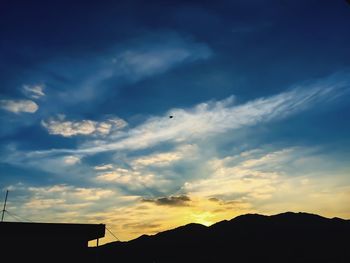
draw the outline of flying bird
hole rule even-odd
[[[172,114],[171,116],[170,114],[169,118],[173,118]]]

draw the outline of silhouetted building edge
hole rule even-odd
[[[19,262],[25,257],[27,261],[40,262],[61,262],[63,259],[65,263],[77,259],[88,259],[88,242],[97,239],[104,237],[105,233],[105,224],[82,224],[60,223],[44,223],[10,222],[0,222],[0,246],[2,251],[15,251],[15,253],[9,253],[8,258],[15,262]],[[4,257],[7,258],[6,252]]]

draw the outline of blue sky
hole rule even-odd
[[[288,210],[319,213],[328,216],[350,217],[348,202],[350,198],[349,135],[350,93],[350,52],[349,43],[350,7],[344,0],[328,1],[237,0],[233,1],[102,1],[35,1],[27,2],[5,1],[0,12],[0,120],[1,124],[0,135],[0,189],[10,189],[9,211],[34,221],[105,222],[126,241],[144,233],[153,233],[189,222],[208,224],[243,213],[254,212],[269,214]]]

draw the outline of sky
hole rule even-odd
[[[350,33],[350,7],[345,0],[328,1],[322,0],[291,1],[283,0],[155,1],[4,1],[0,10],[0,172],[1,206],[7,189],[9,196],[5,221],[103,223],[121,240],[126,241],[144,234],[152,234],[192,222],[208,225],[246,213],[274,214],[289,211],[315,213],[328,217],[350,218]],[[115,241],[114,237],[107,232],[101,243]]]

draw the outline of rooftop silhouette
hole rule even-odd
[[[77,260],[88,260],[90,256],[88,248],[88,241],[104,237],[105,233],[105,225],[101,224],[80,224],[58,223],[44,223],[10,222],[0,222],[0,231],[1,235],[0,244],[3,259],[7,259],[10,262],[24,262],[23,260],[30,262],[71,262]]]

